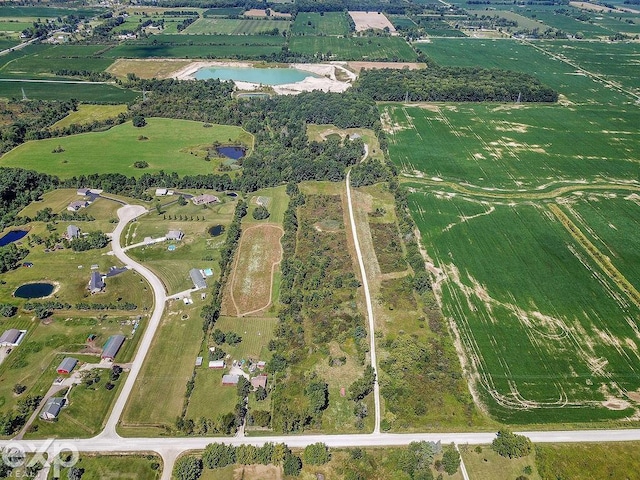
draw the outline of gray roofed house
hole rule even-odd
[[[13,346],[17,345],[23,336],[23,332],[17,329],[7,329],[0,337],[0,346]]]
[[[125,340],[125,336],[118,334],[110,336],[105,345],[101,357],[103,359],[107,359],[113,361],[119,350],[123,344]]]
[[[84,196],[88,194],[90,190],[89,188],[80,188],[78,189],[77,190],[77,195]]]
[[[195,268],[191,269],[189,273],[195,288],[198,289],[203,289],[207,287],[206,282],[204,277],[199,269]]]
[[[40,412],[40,417],[45,420],[52,420],[56,419],[65,403],[65,399],[61,398],[51,397],[47,401],[41,413]]]
[[[91,273],[90,281],[88,288],[92,294],[101,292],[105,288],[105,284],[102,278],[102,276],[97,270]]]
[[[267,384],[267,380],[268,378],[266,374],[262,374],[251,378],[250,382],[251,382],[252,387],[256,389],[259,387],[265,388],[266,389]]]
[[[77,364],[78,360],[72,357],[65,357],[57,368],[57,373],[60,374],[70,374],[73,370]]]
[[[67,228],[66,233],[67,238],[70,240],[74,238],[78,238],[80,234],[80,230],[77,226],[73,225],[69,225]]]
[[[239,375],[225,374],[222,378],[222,385],[229,386],[237,385],[239,381]]]
[[[184,234],[185,233],[180,230],[170,230],[167,234],[165,238],[168,240],[174,240],[179,241],[183,239],[184,238]]]
[[[192,202],[196,205],[205,205],[207,204],[219,202],[219,198],[216,196],[209,194],[203,194],[201,195],[192,197]]]
[[[87,201],[83,200],[81,201],[74,201],[69,204],[67,208],[68,212],[69,211],[75,212],[82,208],[86,207],[90,204]]]

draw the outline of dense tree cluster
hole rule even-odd
[[[385,165],[381,162],[376,160],[371,160],[367,161],[363,161],[352,168],[350,177],[351,185],[357,187],[372,185],[379,182],[389,180],[390,176],[389,172]]]
[[[103,248],[109,243],[109,239],[105,233],[101,232],[89,232],[88,234],[77,238],[72,239],[69,243],[70,247],[73,251],[86,251],[92,249],[98,249]]]
[[[498,430],[496,438],[492,441],[491,447],[495,452],[504,457],[513,458],[517,458],[529,455],[533,448],[531,440],[527,436],[515,434],[506,429],[503,429],[499,431]]]
[[[3,273],[13,269],[19,266],[21,261],[27,256],[29,252],[27,249],[19,247],[12,243],[6,246],[0,248],[0,273]]]
[[[434,64],[425,69],[417,70],[401,70],[383,69],[362,71],[356,85],[358,91],[377,101],[433,101],[476,102],[485,101],[508,102],[557,102],[558,92],[544,85],[534,76],[523,73],[497,69],[488,69],[477,67],[441,67]]]
[[[53,176],[16,168],[6,168],[0,167],[0,230],[15,222],[17,213],[23,208],[32,202],[39,199],[48,189],[55,187],[59,184],[59,180]]]

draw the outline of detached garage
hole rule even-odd
[[[67,375],[71,373],[77,364],[78,360],[72,357],[65,357],[57,368],[57,373]]]
[[[125,335],[112,335],[105,344],[101,358],[109,360],[114,361],[116,356],[118,352],[122,346],[125,340]]]

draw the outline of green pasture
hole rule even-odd
[[[166,434],[165,426],[172,427],[176,419],[181,413],[187,381],[191,378],[202,340],[202,321],[199,313],[203,303],[198,296],[193,305],[184,305],[182,301],[174,301],[170,302],[150,348],[141,371],[130,396],[122,418],[121,434],[139,435],[142,430],[145,434],[158,435]],[[155,401],[161,397],[162,401]]]
[[[536,459],[534,453],[518,458],[514,458],[502,457],[492,450],[489,445],[484,445],[476,447],[466,446],[460,446],[461,456],[470,477],[476,480],[511,480],[523,475],[530,480],[542,480],[536,469]],[[525,475],[525,467],[530,467],[531,473]]]
[[[619,108],[613,117],[611,110],[604,107],[582,107],[578,110],[556,105],[513,105],[481,104],[435,105],[431,108],[410,107],[388,104],[381,107],[383,120],[387,118],[395,133],[389,135],[391,157],[402,170],[411,174],[415,170],[422,172],[427,178],[436,177],[446,181],[464,183],[467,188],[483,188],[487,194],[493,188],[524,191],[543,188],[548,184],[578,180],[592,182],[604,179],[621,181],[638,180],[638,164],[630,159],[640,156],[637,130],[634,126],[640,123],[640,115],[635,107]]]
[[[205,354],[202,366],[197,368],[195,385],[189,401],[186,417],[196,421],[202,417],[215,421],[220,416],[229,413],[233,413],[235,406],[240,400],[237,394],[237,386],[222,386],[222,377],[225,373],[225,370],[211,369],[208,368],[208,358]]]
[[[445,279],[440,288],[443,301],[443,313],[455,321],[457,332],[469,358],[479,370],[472,385],[495,418],[512,423],[544,423],[623,419],[634,413],[633,404],[622,392],[639,390],[638,340],[632,321],[640,312],[595,263],[558,221],[550,213],[545,203],[483,202],[434,187],[426,189],[415,183],[408,185],[418,189],[410,197],[410,207],[429,255],[443,272]],[[626,218],[609,205],[608,214],[614,218]],[[630,228],[640,232],[638,223]],[[604,407],[604,401],[610,401],[610,407]]]
[[[23,99],[23,95],[30,100],[56,100],[60,101],[74,99],[84,102],[109,103],[125,103],[132,102],[139,94],[131,90],[127,90],[106,84],[93,84],[78,82],[73,83],[63,82],[40,82],[18,81],[6,81],[0,80],[0,98],[9,99]]]
[[[209,227],[218,224],[227,225],[231,222],[233,205],[196,206],[190,202],[183,207],[174,202],[171,206],[161,208],[163,214],[159,215],[154,207],[148,215],[128,227],[123,244],[135,244],[141,242],[147,237],[158,238],[166,235],[169,230],[182,230],[186,235],[180,242],[166,241],[147,246],[142,246],[129,250],[130,257],[142,262],[161,278],[170,295],[194,287],[189,275],[189,270],[193,268],[210,268],[218,275],[220,254],[219,250],[223,245],[226,235],[211,237],[208,232]],[[167,250],[169,245],[175,245],[176,249],[172,251]],[[215,279],[211,277],[209,284]],[[172,220],[164,219],[171,216]],[[219,198],[224,198],[220,193]],[[184,220],[180,220],[181,215]]]
[[[0,21],[0,31],[4,32],[8,32],[19,33],[28,28],[33,27],[33,22],[15,20],[2,18]],[[16,42],[12,42],[16,45],[18,44],[17,40]],[[2,48],[8,48],[3,46]]]
[[[143,455],[95,455],[83,453],[80,457],[76,467],[84,470],[83,480],[101,480],[117,478],[125,479],[148,480],[155,480],[159,478],[162,470],[162,462],[161,458],[154,454]],[[60,478],[67,478],[68,473],[68,469],[62,468]],[[159,464],[160,468],[156,469],[152,468],[154,463]]]
[[[591,17],[589,21],[582,21],[567,15],[556,13],[558,6],[542,6],[536,5],[525,8],[519,8],[511,7],[511,10],[522,16],[530,18],[543,23],[543,25],[538,25],[540,31],[546,30],[545,26],[573,35],[581,34],[585,38],[594,38],[607,37],[615,33],[615,30],[605,28],[595,23],[594,18],[611,16],[613,15],[608,13],[594,14],[580,9],[576,9],[567,6],[566,8],[577,16],[584,15]],[[518,25],[522,27],[531,28],[526,25]]]
[[[185,34],[205,34],[228,35],[258,35],[272,31],[277,28],[280,32],[284,32],[288,30],[290,22],[286,20],[260,19],[233,19],[209,17],[199,19],[182,32]]]
[[[387,16],[396,29],[400,30],[414,28],[418,25],[409,17],[405,15],[387,15]]]
[[[249,204],[248,215],[243,220],[242,225],[247,227],[253,224],[259,224],[267,222],[282,225],[284,217],[284,213],[288,207],[289,199],[284,185],[279,187],[275,187],[263,189],[253,192],[249,200]],[[267,220],[255,220],[252,215],[257,205],[256,201],[259,196],[267,197],[270,199],[267,208],[270,214]]]
[[[295,36],[290,39],[289,49],[293,52],[311,56],[322,56],[337,60],[372,60],[395,61],[415,61],[416,54],[407,42],[402,37],[353,37]]]
[[[204,17],[219,16],[235,16],[243,14],[244,9],[240,7],[222,7],[220,8],[210,8],[204,11],[203,14]]]
[[[107,10],[96,8],[62,8],[46,6],[14,6],[4,5],[0,7],[0,17],[20,17],[39,18],[43,19],[50,18],[56,18],[60,16],[75,15],[77,16],[90,17],[103,13]]]
[[[134,176],[161,171],[174,171],[181,175],[213,173],[215,162],[205,161],[206,149],[216,141],[223,143],[240,142],[250,147],[253,143],[253,136],[239,127],[219,125],[203,129],[203,123],[183,120],[156,118],[148,118],[146,127],[136,128],[129,122],[115,126],[106,131],[87,133],[65,137],[26,142],[3,156],[0,162],[0,166],[16,166],[57,175],[63,178],[92,173],[122,173]],[[137,161],[148,161],[149,168],[137,169],[132,165]],[[60,153],[52,153],[59,145],[65,150]]]
[[[291,28],[292,33],[298,35],[348,35],[350,31],[350,26],[348,21],[346,12],[326,12],[322,13],[308,12],[299,12],[296,16],[295,20]]]
[[[620,93],[580,72],[576,72],[576,68],[550,55],[555,47],[555,42],[544,42],[526,43],[510,40],[468,39],[443,39],[433,38],[430,43],[415,43],[415,47],[430,57],[437,63],[444,66],[474,66],[488,68],[499,68],[527,73],[536,77],[543,83],[555,89],[574,103],[622,104],[635,100]],[[589,46],[594,52],[610,49],[602,42]],[[618,69],[615,59],[609,58],[609,67]],[[628,75],[633,75],[633,67],[628,67]],[[557,45],[565,45],[561,42]]]
[[[70,113],[64,118],[55,123],[50,127],[52,130],[65,128],[71,125],[82,125],[89,124],[95,121],[102,121],[117,118],[119,114],[128,112],[127,105],[123,104],[117,105],[97,105],[85,104],[78,106],[77,110]]]
[[[242,340],[239,344],[232,346],[226,344],[220,347],[235,360],[246,360],[250,359],[268,361],[271,357],[271,353],[268,349],[268,343],[273,337],[274,331],[277,326],[278,318],[242,317],[244,318],[232,317],[222,317],[215,323],[215,328],[226,332],[234,332],[241,336]],[[215,345],[212,338],[206,347]],[[201,352],[206,357],[206,352]]]
[[[119,45],[104,54],[111,58],[154,58],[158,57],[177,58],[217,58],[254,57],[267,56],[281,51],[286,39],[282,36],[236,35],[166,35],[160,34],[144,41],[128,42]]]

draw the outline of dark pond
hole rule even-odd
[[[232,146],[219,146],[221,147],[216,147],[216,151],[221,155],[232,159],[237,160],[245,156],[245,151],[244,147]]]
[[[29,299],[46,297],[52,293],[54,289],[54,285],[50,283],[31,283],[29,284],[25,284],[21,286],[14,292],[14,296],[20,298],[25,298]]]
[[[216,225],[214,226],[213,226],[208,230],[211,236],[217,236],[221,235],[224,231],[224,226],[222,225]]]
[[[238,196],[239,195],[235,192],[229,192],[228,191],[227,196],[232,197],[234,198]]]
[[[0,239],[0,247],[5,246],[11,243],[21,239],[27,235],[29,231],[19,230],[12,230],[2,237]]]

